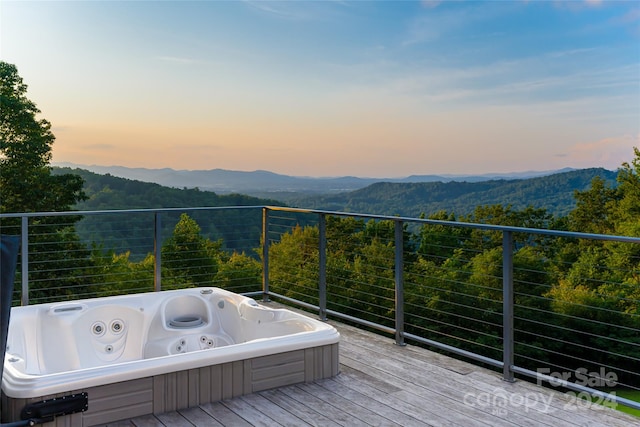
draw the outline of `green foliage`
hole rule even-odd
[[[30,303],[48,302],[52,300],[63,300],[81,297],[88,298],[96,296],[90,284],[84,278],[92,268],[90,253],[79,240],[72,225],[65,226],[57,221],[51,225],[47,220],[54,217],[49,217],[44,219],[31,221],[29,237],[30,251],[29,265]],[[21,280],[21,273],[17,275],[17,280]]]
[[[35,117],[41,112],[27,97],[27,86],[19,75],[14,65],[0,61],[0,213],[15,212],[66,211],[85,197],[82,190],[83,182],[79,176],[72,174],[51,175],[49,164],[51,151],[55,138],[51,131],[51,124],[46,120]],[[33,267],[30,272],[29,280],[32,284],[34,302],[47,299],[54,293],[63,299],[72,295],[92,295],[80,278],[70,278],[69,271],[80,273],[90,266],[90,255],[76,235],[74,226],[80,216],[50,217],[31,220],[29,226],[30,263]],[[3,233],[20,234],[19,218],[10,218],[2,221]],[[59,291],[49,291],[52,287],[65,289],[65,295],[60,295]],[[22,280],[19,273],[16,280]]]
[[[53,168],[52,174],[76,174],[84,179],[87,199],[76,204],[77,209],[93,211],[144,208],[206,207],[229,206],[258,206],[277,203],[272,200],[259,199],[239,194],[223,195],[196,189],[181,189],[164,187],[156,184],[132,180],[106,175],[98,175],[82,169]],[[127,221],[127,227],[122,227],[121,216],[98,215],[100,216],[87,216],[76,226],[81,239],[89,244],[94,241],[108,242],[108,248],[117,252],[130,251],[133,259],[143,259],[153,248],[153,233],[149,231],[153,224],[153,218],[148,215],[131,215]],[[226,250],[241,252],[260,245],[261,226],[261,213],[257,210],[230,209],[226,210],[199,212],[194,210],[189,214],[200,226],[204,237],[213,241],[222,240]],[[167,236],[171,234],[176,223],[180,220],[179,213],[167,213],[162,216],[162,235]]]
[[[583,366],[593,370],[603,365],[619,370],[620,380],[637,385],[640,381],[632,372],[638,372],[640,315],[640,254],[638,245],[585,239],[542,237],[534,233],[519,232],[513,234],[514,321],[517,363],[534,370],[546,364],[571,369]],[[404,232],[405,331],[499,360],[502,354],[503,266],[502,233],[435,222],[415,229],[415,234]],[[394,317],[394,261],[395,247],[393,222],[327,216],[327,268],[328,308],[372,322],[392,326]],[[431,215],[429,220],[455,222],[458,218],[462,221],[515,227],[573,229],[582,224],[591,232],[606,232],[629,235],[626,228],[640,225],[640,197],[638,173],[639,159],[623,167],[618,187],[609,187],[604,179],[594,178],[592,188],[576,192],[577,206],[566,218],[556,218],[545,209],[528,206],[521,208],[503,204],[479,206],[469,215],[460,217],[444,210]],[[317,305],[318,231],[316,226],[297,227],[270,246],[270,283],[276,292]],[[583,352],[597,348],[586,360]]]
[[[605,234],[614,231],[614,226],[612,216],[614,213],[614,207],[617,202],[618,190],[609,187],[601,177],[597,176],[592,179],[591,186],[588,190],[582,191],[575,191],[574,196],[576,200],[576,208],[569,215],[569,222],[571,230],[591,233]]]
[[[619,170],[618,177],[618,200],[614,210],[615,229],[619,233],[630,236],[640,236],[640,203],[640,150],[634,146],[634,152],[635,156],[631,163],[624,163]]]
[[[182,214],[170,238],[165,241],[161,250],[162,267],[161,271],[162,289],[170,289],[203,286],[215,286],[241,293],[259,290],[262,274],[262,266],[256,258],[239,252],[228,252],[222,248],[222,242],[218,241],[214,242],[203,236],[199,224],[187,214]],[[91,255],[92,267],[90,276],[94,282],[93,293],[98,296],[104,296],[153,291],[154,287],[154,273],[156,260],[152,253],[138,261],[132,260],[128,251],[120,253],[94,245]]]
[[[93,263],[95,267],[94,277],[98,278],[96,285],[96,293],[100,296],[104,296],[137,293],[142,292],[150,292],[154,290],[153,271],[154,273],[154,257],[150,253],[143,261],[135,262],[130,259],[130,252],[126,252],[118,254],[111,250],[106,251],[99,247],[94,247],[91,255]]]
[[[220,242],[216,244],[201,236],[201,230],[197,222],[190,218],[187,214],[183,213],[175,227],[172,237],[165,242],[162,247],[163,286],[168,288],[190,286],[207,286],[212,283],[217,272],[218,264],[216,256],[221,246]]]
[[[318,227],[303,227],[297,226],[288,233],[282,235],[280,241],[269,246],[269,273],[270,287],[276,292],[296,298],[301,299],[307,295],[311,295],[310,302],[318,304],[317,294],[318,280]]]
[[[611,185],[615,185],[617,173],[600,168],[592,168],[554,174],[548,176],[525,179],[497,180],[478,182],[456,182],[398,183],[380,182],[358,190],[333,195],[301,198],[290,202],[295,206],[327,210],[413,217],[418,217],[423,213],[429,216],[441,211],[454,212],[458,217],[472,214],[477,206],[492,205],[512,206],[517,212],[530,206],[534,209],[545,209],[548,213],[558,217],[565,216],[575,207],[574,190],[583,191],[589,188],[592,179],[598,176]]]
[[[47,120],[35,118],[41,111],[26,96],[27,88],[14,65],[0,61],[0,189],[2,196],[0,203],[0,212],[64,211],[83,198],[82,181],[77,175],[67,174],[56,176],[51,175],[49,165],[51,151],[55,138],[51,131],[51,125]]]
[[[418,250],[419,254],[437,264],[441,264],[453,256],[455,249],[459,247],[464,240],[468,239],[470,233],[470,229],[459,227],[452,227],[448,225],[432,224],[425,224],[420,228],[419,235]],[[455,222],[456,218],[455,214],[441,211],[437,213],[429,216],[429,220]]]
[[[219,265],[214,281],[216,286],[238,293],[252,292],[261,289],[262,273],[262,264],[254,258],[243,253],[234,252],[231,256]]]

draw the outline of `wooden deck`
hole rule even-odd
[[[109,423],[108,427],[257,426],[461,426],[467,427],[480,426],[600,426],[604,427],[640,425],[640,419],[596,404],[582,403],[563,394],[523,381],[509,383],[502,381],[500,374],[480,367],[413,346],[399,347],[390,339],[335,322],[331,322],[340,332],[340,374],[336,377],[311,383],[270,390],[234,399],[154,416],[150,415],[116,423]]]

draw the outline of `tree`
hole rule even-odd
[[[274,243],[269,246],[269,280],[271,289],[290,297],[306,301],[315,304],[319,303],[317,298],[319,257],[318,250],[319,232],[317,226],[308,226],[304,227],[296,226],[288,233],[282,235],[279,242]]]
[[[421,227],[419,234],[419,243],[418,252],[424,257],[440,265],[453,256],[454,251],[468,238],[471,232],[470,229],[437,224],[426,224]],[[430,220],[448,221],[452,222],[456,221],[455,214],[443,210],[429,216]]]
[[[49,166],[51,151],[55,138],[51,131],[51,125],[47,120],[35,118],[40,111],[33,102],[26,97],[27,88],[14,65],[0,61],[0,212],[67,211],[74,204],[85,197],[82,190],[83,180],[77,175],[68,174],[53,176]]]
[[[619,200],[613,216],[615,221],[617,233],[630,236],[640,236],[640,155],[640,150],[634,146],[634,158],[630,164],[625,162],[619,170],[617,179],[618,185]]]
[[[218,269],[218,262],[216,256],[220,249],[221,243],[214,243],[201,236],[201,229],[197,222],[184,212],[174,229],[173,235],[163,244],[162,249],[163,277],[168,278],[167,282],[174,285],[209,286],[213,282]]]
[[[582,232],[604,234],[614,232],[614,226],[612,216],[616,204],[619,197],[618,192],[615,188],[610,188],[605,181],[601,177],[597,176],[592,179],[590,189],[583,191],[575,191],[574,196],[576,200],[576,208],[569,213],[569,224],[572,230]]]
[[[261,288],[262,270],[262,266],[260,262],[244,253],[240,253],[234,252],[226,261],[220,264],[215,279],[215,286],[220,287],[238,293],[255,291]]]
[[[14,65],[0,61],[0,213],[13,212],[68,211],[77,202],[84,199],[82,177],[70,174],[53,176],[49,165],[52,145],[55,139],[51,131],[51,125],[47,120],[35,118],[41,111],[26,96],[27,88]],[[89,265],[90,253],[79,240],[75,231],[75,223],[80,220],[81,216],[50,216],[45,218],[36,217],[30,220],[29,229],[30,274],[28,279],[36,284],[36,297],[46,301],[55,295],[89,295],[90,291],[82,280],[82,275],[77,276],[69,273],[70,269],[78,272]],[[19,218],[2,220],[3,233],[20,234]],[[52,286],[63,291],[51,291]]]

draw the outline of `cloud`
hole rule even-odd
[[[627,12],[626,14],[621,17],[619,17],[616,21],[623,24],[634,23],[638,21],[640,21],[640,8],[635,8],[637,9],[632,9]]]
[[[84,145],[82,148],[89,150],[102,151],[111,151],[116,149],[117,148],[114,144],[102,143],[95,143],[97,144],[92,144]]]
[[[563,9],[577,12],[582,10],[600,8],[606,6],[606,3],[616,3],[615,1],[595,0],[554,0],[553,3],[554,7],[558,9]]]
[[[409,22],[403,46],[432,42],[436,40],[444,39],[447,35],[454,35],[466,28],[478,22],[488,22],[494,19],[508,14],[512,7],[504,2],[475,4],[475,2],[459,2],[459,7],[451,8],[441,8],[436,11],[431,10],[421,13]],[[433,6],[427,6],[427,2],[422,2],[423,8],[435,9],[439,2],[433,2]]]
[[[596,50],[596,48],[580,48],[576,49],[570,49],[561,51],[557,51],[549,52],[547,55],[552,58],[560,58],[573,55],[587,53]]]
[[[628,29],[631,34],[637,37],[640,36],[640,8],[631,9],[623,15],[612,19],[609,23],[616,26],[621,26]]]
[[[631,95],[637,94],[638,68],[636,64],[611,65],[603,64],[596,66],[590,65],[602,54],[596,47],[547,52],[536,55],[508,60],[502,59],[484,64],[470,64],[466,67],[434,65],[426,65],[407,70],[391,65],[386,67],[386,79],[381,83],[377,81],[371,83],[378,91],[382,90],[416,99],[429,100],[444,107],[443,103],[493,105],[534,105],[563,102],[584,102],[586,98],[606,102],[623,97],[628,100]]]
[[[593,141],[588,141],[576,144],[569,148],[568,152],[564,153],[560,153],[556,156],[562,157],[570,162],[573,167],[588,167],[599,166],[614,170],[620,167],[623,162],[629,162],[633,157],[633,147],[640,147],[640,134],[637,135],[626,135],[609,137]]]
[[[290,9],[282,6],[286,6],[282,4],[269,3],[262,1],[256,1],[246,0],[245,3],[251,7],[262,12],[282,18],[291,19],[299,17],[293,13]]]
[[[175,145],[171,145],[167,148],[171,150],[175,150],[179,152],[189,151],[190,152],[203,153],[211,151],[218,151],[227,149],[228,147],[222,145],[216,144],[209,144],[187,143],[182,143]]]
[[[443,1],[437,0],[422,0],[421,3],[424,7],[431,9],[438,7],[442,2]]]
[[[160,56],[155,58],[158,60],[177,64],[194,64],[198,62],[198,61],[193,59],[181,57],[169,56]]]
[[[244,3],[253,9],[267,15],[285,20],[293,21],[330,20],[334,18],[336,10],[341,10],[347,7],[351,7],[352,3],[338,0],[330,1],[287,1],[271,2],[255,0],[244,0]]]

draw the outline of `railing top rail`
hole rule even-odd
[[[440,220],[395,216],[356,213],[309,209],[281,207],[265,206],[269,210],[298,212],[301,213],[312,213],[336,216],[349,216],[362,218],[386,220],[409,222],[420,223],[434,225],[444,225],[448,226],[470,228],[493,231],[505,231],[522,233],[537,234],[561,237],[614,241],[632,243],[640,243],[640,237],[621,236],[590,233],[573,232],[567,231],[508,226]]]
[[[463,222],[408,217],[345,212],[276,206],[252,205],[248,206],[231,206],[197,207],[151,208],[125,209],[85,211],[39,212],[13,213],[0,213],[0,218],[12,218],[54,216],[95,215],[137,213],[152,213],[236,209],[266,209],[274,211],[281,211],[318,214],[347,217],[349,216],[362,218],[408,222],[456,227],[471,228],[482,230],[534,234],[561,237],[633,243],[640,243],[640,237],[610,235],[543,229]]]
[[[101,210],[87,211],[69,211],[47,212],[6,213],[0,213],[0,218],[42,217],[43,216],[66,216],[89,215],[119,214],[132,213],[180,212],[187,211],[217,210],[234,209],[261,209],[265,207],[261,205],[253,205],[251,206],[226,206],[204,207],[184,207],[162,208],[148,208],[126,209]]]

